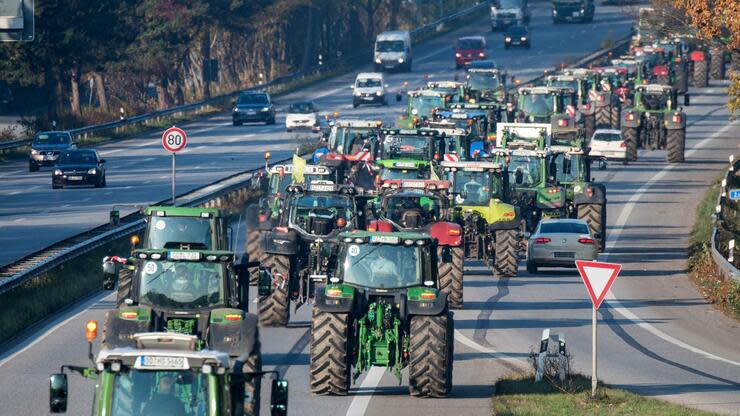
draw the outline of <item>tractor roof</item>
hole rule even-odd
[[[205,349],[196,351],[197,337],[193,335],[187,335],[175,333],[138,333],[133,336],[136,343],[136,348],[131,347],[108,349],[101,349],[96,359],[97,364],[115,361],[119,362],[123,365],[145,370],[187,370],[192,367],[200,367],[207,365],[229,369],[230,365],[229,357],[226,353]],[[170,360],[164,360],[151,364],[139,358],[148,355],[154,355],[164,357],[181,357],[186,359],[187,363],[175,364]],[[185,369],[183,364],[188,364]]]
[[[426,129],[423,128],[419,129],[385,129],[380,132],[384,133],[382,134],[395,136],[402,135],[425,136],[430,136],[430,137],[439,135],[437,131],[433,129]]]
[[[145,215],[149,216],[166,217],[170,216],[177,217],[191,217],[214,218],[224,217],[221,210],[216,208],[201,208],[183,207],[161,206],[151,206],[145,209]]]
[[[331,181],[323,180],[313,180],[307,185],[304,183],[290,185],[285,189],[289,193],[295,194],[312,193],[321,193],[344,194],[351,195],[355,193],[355,188],[350,185],[338,185]]]
[[[406,190],[410,189],[434,191],[444,189],[449,189],[451,185],[449,181],[443,180],[425,180],[403,179],[394,179],[390,180],[385,180],[382,185],[382,188],[393,189],[401,189]]]
[[[331,175],[332,173],[331,169],[327,166],[315,165],[307,165],[304,169],[304,174],[311,175]],[[281,172],[284,174],[292,174],[293,170],[293,164],[287,164],[285,165],[275,165],[270,167],[268,172],[271,174],[280,174]]]
[[[395,169],[417,169],[422,166],[427,166],[431,163],[429,161],[419,160],[403,159],[405,160],[376,160],[375,163],[380,166],[384,168]]]
[[[519,94],[555,94],[559,92],[559,88],[555,87],[543,86],[539,86],[535,87],[523,87],[519,88]]]
[[[439,88],[459,88],[465,86],[465,82],[455,81],[428,81],[425,88],[432,88],[430,89]]]
[[[361,239],[365,242],[385,244],[402,244],[406,240],[431,240],[431,236],[427,234],[416,232],[376,232],[360,230],[341,232],[338,237],[345,242],[358,242],[354,239]]]
[[[449,109],[456,109],[479,110],[484,110],[497,109],[503,106],[496,103],[455,103],[449,105]]]
[[[410,91],[406,94],[413,97],[419,97],[417,96],[426,97],[435,97],[442,98],[447,94],[437,91],[425,89],[421,89],[421,90]]]
[[[382,120],[362,119],[338,119],[335,123],[334,127],[357,128],[374,129],[382,127]]]
[[[133,257],[143,259],[174,261],[208,261],[213,262],[217,261],[228,262],[234,260],[234,253],[230,251],[219,250],[186,249],[174,248],[166,249],[137,249],[133,251]]]
[[[450,170],[454,169],[466,171],[467,170],[471,171],[494,170],[501,170],[502,168],[500,163],[489,162],[471,161],[443,161],[440,166],[446,170]]]
[[[636,89],[642,92],[654,93],[658,93],[669,92],[673,90],[673,87],[669,85],[653,84],[645,84],[636,86]]]

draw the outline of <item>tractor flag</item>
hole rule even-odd
[[[304,173],[306,166],[306,161],[299,156],[294,154],[292,164],[293,164],[292,175],[294,183],[304,183]]]

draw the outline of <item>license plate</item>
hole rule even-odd
[[[572,17],[577,17],[579,16],[579,12],[575,11],[577,12],[572,12]]]
[[[173,260],[199,260],[200,258],[200,252],[183,252],[177,251],[175,252],[170,252],[168,253],[168,257]]]
[[[555,258],[572,258],[574,257],[574,253],[572,252],[555,252],[554,255]]]
[[[68,180],[75,180],[79,181],[83,179],[83,177],[81,176],[68,176]]]
[[[160,369],[181,370],[185,370],[189,368],[189,362],[183,357],[153,356],[140,356],[135,365],[135,368],[140,369]]]
[[[365,97],[363,97],[363,100],[370,101],[374,100],[373,99],[373,97],[369,96]]]
[[[254,115],[256,114],[256,110],[247,110],[246,114],[250,115]]]

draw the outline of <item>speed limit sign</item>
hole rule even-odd
[[[172,153],[176,153],[182,150],[186,147],[187,139],[186,133],[181,129],[173,126],[165,131],[162,136],[162,144],[164,149]]]

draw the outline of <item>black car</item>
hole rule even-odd
[[[260,92],[248,92],[240,94],[235,104],[232,115],[233,125],[238,126],[245,122],[264,122],[267,124],[275,124],[275,110],[270,98],[269,94]]]
[[[96,187],[106,187],[106,180],[105,159],[101,159],[98,154],[94,149],[76,149],[62,152],[52,173],[52,189],[58,189],[70,185],[92,185]]]
[[[504,36],[505,48],[507,49],[513,46],[519,46],[523,47],[530,48],[530,34],[526,26],[511,26],[505,31]]]
[[[55,165],[61,152],[77,148],[70,133],[65,131],[48,131],[46,132],[40,132],[36,134],[32,143],[29,158],[29,171],[32,172],[38,171],[41,166],[50,166]]]

